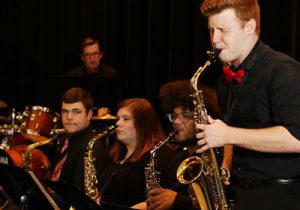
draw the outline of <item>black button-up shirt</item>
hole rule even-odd
[[[244,61],[237,69],[245,69],[245,75],[240,86],[234,80],[229,83],[222,76],[219,81],[219,85],[218,94],[221,107],[225,115],[225,122],[232,126],[244,128],[263,128],[275,126],[284,126],[295,138],[300,139],[300,64],[292,58],[284,54],[275,51],[259,41],[248,56]],[[300,154],[268,153],[258,152],[237,147],[234,148],[234,155],[233,172],[237,177],[244,178],[268,179],[273,178],[287,178],[300,176]]]

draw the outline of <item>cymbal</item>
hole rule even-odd
[[[11,122],[10,121],[8,117],[2,116],[0,114],[0,122],[7,123]]]
[[[7,103],[3,102],[5,101],[0,100],[0,108],[4,108],[8,107]]]
[[[96,120],[94,121],[101,120],[99,121],[103,120],[105,121],[106,120],[116,120],[117,118],[118,117],[108,114],[107,114],[103,116],[93,116],[91,120]]]

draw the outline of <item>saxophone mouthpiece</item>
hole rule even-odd
[[[168,139],[170,143],[172,143],[176,142],[176,138],[175,138],[178,133],[179,133],[179,130],[175,129],[177,130],[175,130],[168,135]]]
[[[215,48],[214,49],[206,52],[209,57],[209,60],[213,62],[215,62],[217,58],[222,50],[223,49]]]

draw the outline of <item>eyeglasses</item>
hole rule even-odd
[[[185,111],[187,112],[182,112],[178,114],[176,113],[167,114],[167,117],[169,121],[173,123],[177,118],[181,121],[180,122],[184,123],[192,119],[193,119],[193,114],[194,113],[190,112]]]
[[[102,53],[98,52],[92,52],[94,53],[89,53],[83,54],[84,57],[89,58],[93,57],[97,57]]]

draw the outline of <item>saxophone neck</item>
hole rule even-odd
[[[197,71],[196,71],[191,79],[191,85],[193,89],[197,91],[198,89],[198,80],[203,71],[208,67],[214,62],[215,62],[217,58],[221,51],[220,49],[213,49],[212,51],[208,51],[206,52],[209,57],[209,58],[204,64],[204,65],[199,67]]]
[[[51,142],[59,137],[60,137],[64,134],[68,132],[65,131],[58,134],[51,138],[44,141],[34,142],[36,143],[31,144],[26,148],[24,153],[23,156],[24,167],[28,170],[32,169],[31,168],[31,160],[32,150],[33,150],[38,147],[51,143]]]
[[[113,125],[111,126],[110,126],[105,130],[102,132],[101,132],[93,137],[89,142],[88,145],[88,150],[90,150],[93,148],[93,144],[96,143],[94,142],[109,135],[112,135],[115,131],[118,126],[116,124],[115,126]]]
[[[173,141],[174,140],[176,135],[177,135],[179,131],[178,130],[174,130],[176,131],[171,132],[165,140],[161,141],[156,145],[153,148],[150,152],[151,156],[155,156],[158,149],[168,142],[171,141]]]

